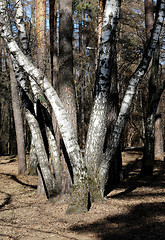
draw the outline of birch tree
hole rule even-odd
[[[160,48],[160,44],[158,41],[155,52],[153,55],[153,58],[149,66],[148,72],[146,76],[147,80],[146,81],[146,85],[148,85],[148,96],[144,96],[147,98],[146,104],[145,102],[146,108],[145,133],[144,147],[144,151],[142,165],[141,174],[144,175],[152,175],[154,167],[155,151],[155,134],[156,136],[156,140],[161,129],[155,128],[156,123],[160,122],[159,118],[156,119],[156,113],[158,109],[158,103],[156,99],[158,97],[157,95],[159,88],[160,87],[158,83],[159,73],[159,64]],[[153,1],[151,0],[146,0],[145,3],[145,12],[146,34],[146,38],[147,42],[149,41],[154,22],[154,10]],[[162,149],[164,145],[158,147],[158,148]],[[164,158],[164,151],[162,151],[162,154]],[[161,141],[158,143],[160,144],[163,142]]]
[[[49,102],[55,114],[58,124],[71,164],[73,171],[73,185],[71,199],[67,211],[69,213],[73,213],[86,212],[89,207],[89,202],[103,199],[105,192],[105,185],[107,181],[109,169],[113,161],[117,161],[113,158],[119,145],[121,134],[124,128],[135,91],[138,84],[144,75],[148,67],[158,41],[161,30],[165,12],[165,0],[161,1],[151,37],[140,64],[130,79],[129,84],[124,97],[114,129],[112,133],[104,156],[102,155],[107,125],[106,121],[108,109],[108,99],[112,69],[112,65],[114,57],[114,53],[112,45],[119,17],[120,5],[120,1],[116,0],[107,0],[105,6],[101,36],[100,51],[97,75],[94,105],[92,110],[86,146],[85,159],[80,150],[75,133],[68,114],[56,92],[47,78],[40,69],[36,68],[19,47],[11,33],[6,8],[6,0],[2,0],[0,3],[0,33],[6,44],[10,52],[17,61],[20,67],[26,72],[42,91],[45,97]],[[51,181],[52,177],[47,175],[43,177],[48,185],[51,184],[50,191],[48,195],[48,199],[54,194],[54,182]],[[38,131],[39,127],[32,129],[32,131],[36,130],[35,135],[36,143],[40,134]],[[36,145],[40,152],[43,147]],[[42,164],[42,158],[40,161],[40,167]],[[34,120],[33,114],[30,119]]]

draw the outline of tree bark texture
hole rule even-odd
[[[161,129],[155,128],[156,109],[158,106],[158,102],[156,105],[151,103],[154,101],[155,97],[157,94],[157,90],[159,87],[158,81],[159,75],[159,58],[160,54],[159,47],[159,42],[158,42],[148,71],[147,76],[149,82],[148,83],[149,88],[147,102],[146,107],[147,105],[146,113],[147,113],[146,117],[145,126],[145,134],[144,155],[142,161],[142,165],[141,174],[144,175],[152,175],[154,167],[155,150],[156,150],[154,145],[155,139],[155,134],[158,138],[158,135]],[[149,0],[145,0],[145,13],[146,19],[145,17],[146,31],[147,41],[148,41],[151,35],[151,30],[152,32],[154,22],[153,1]],[[153,133],[154,131],[154,135],[153,137]],[[158,150],[158,146],[157,144],[157,148]],[[163,152],[163,156],[164,158],[164,154]],[[150,127],[151,129],[148,128]]]
[[[133,97],[136,91],[136,88],[139,82],[142,78],[146,72],[147,70],[153,54],[158,42],[162,27],[162,24],[164,20],[165,10],[165,1],[163,0],[160,5],[159,11],[158,11],[153,29],[151,37],[147,46],[144,52],[143,57],[139,65],[131,77],[123,100],[121,106],[117,120],[114,129],[113,133],[111,137],[111,143],[110,147],[107,148],[105,155],[105,157],[101,163],[99,172],[100,174],[100,179],[102,179],[102,183],[106,182],[107,176],[108,171],[112,161],[112,159],[118,146],[119,146],[121,134],[123,130],[127,120],[127,117],[129,113],[132,100]]]
[[[59,13],[60,11],[59,18],[59,79],[58,83],[59,89],[59,95],[62,102],[69,116],[76,138],[77,136],[77,113],[76,108],[75,89],[73,77],[73,50],[72,39],[73,33],[72,10],[72,1],[70,0],[61,0],[59,3]],[[72,192],[71,191],[72,185],[72,181],[70,173],[68,167],[67,163],[70,164],[67,155],[68,154],[62,155],[63,175],[62,173],[63,179],[63,194]],[[64,153],[65,149],[63,149]]]
[[[42,134],[41,134],[39,125],[35,116],[33,105],[30,101],[26,95],[25,89],[25,90],[20,87],[22,101],[25,108],[25,115],[31,131],[32,137],[34,144],[37,157],[39,164],[39,169],[43,183],[44,188],[47,196],[49,198],[56,196],[55,185],[55,180],[50,170],[49,164],[48,161],[47,152],[46,154],[44,143],[42,139]],[[14,57],[12,57],[12,61],[13,67],[17,81],[18,81],[19,85],[25,86],[24,79],[24,75],[19,68],[19,67]],[[40,192],[44,193],[44,190],[39,190],[41,191]],[[40,188],[41,189],[41,185]]]
[[[36,27],[37,45],[37,53],[38,65],[40,69],[44,72],[45,72],[45,64],[46,46],[46,0],[36,0]]]
[[[14,72],[12,67],[12,63],[10,57],[11,56],[7,56],[9,57],[8,62],[9,60],[10,78],[11,90],[12,98],[12,102],[14,118],[16,133],[17,145],[18,163],[18,174],[24,174],[27,168],[26,163],[26,161],[25,145],[24,138],[23,122],[22,115],[21,106],[19,92],[17,81],[15,77]]]
[[[60,99],[48,80],[39,69],[36,68],[28,59],[19,48],[11,34],[6,13],[6,1],[4,0],[0,2],[0,32],[6,43],[10,51],[15,57],[20,65],[37,83],[41,88],[49,101],[55,113],[59,126],[60,131],[64,141],[65,146],[69,156],[73,170],[74,183],[73,188],[73,192],[71,198],[71,203],[68,209],[68,213],[87,211],[88,205],[88,182],[86,166],[79,147],[77,141],[73,128],[67,113]],[[103,179],[104,183],[110,166],[111,160],[114,155],[119,144],[121,133],[124,127],[131,103],[137,84],[144,74],[147,68],[159,37],[164,16],[164,12],[165,0],[162,0],[160,6],[159,14],[153,32],[151,40],[144,54],[144,56],[137,70],[132,76],[122,104],[120,112],[112,136],[111,146],[106,150],[106,158],[99,162],[100,164],[98,172],[100,179]],[[102,76],[98,80],[98,84],[96,90],[96,103],[98,103],[96,110],[99,109],[99,100],[103,105],[107,100],[107,89],[103,76],[107,76],[106,68],[110,66],[101,56],[105,56],[105,50],[104,46],[100,55],[101,69],[98,73]],[[100,121],[98,116],[102,117],[100,113],[96,115],[96,120],[92,124],[97,132],[97,128],[96,126]],[[105,43],[109,39],[105,33]],[[107,116],[107,112],[103,115],[103,120]],[[105,112],[102,104],[100,107]],[[106,33],[106,27],[102,32]],[[96,138],[101,135],[95,134]],[[107,124],[100,123],[104,126]],[[109,11],[107,16],[110,16]],[[102,148],[103,150],[103,143]]]
[[[114,54],[112,50],[112,44],[116,30],[120,9],[120,1],[115,0],[113,1],[106,1],[104,13],[103,18],[100,48],[97,76],[96,83],[96,94],[90,120],[87,136],[85,155],[88,172],[89,185],[90,189],[90,195],[93,202],[98,199],[102,199],[103,195],[99,186],[100,185],[98,177],[98,168],[103,157],[103,149],[105,138],[107,123],[106,121],[107,117],[107,112],[108,100],[110,85],[111,71]]]
[[[87,173],[84,160],[81,152],[77,142],[77,137],[76,137],[71,125],[70,120],[66,111],[61,101],[57,95],[56,91],[55,91],[46,77],[43,78],[42,72],[33,65],[23,53],[18,46],[15,41],[12,37],[10,30],[8,23],[7,25],[8,18],[6,14],[6,3],[4,0],[0,5],[0,19],[3,32],[2,36],[5,40],[10,51],[16,58],[20,65],[38,84],[44,91],[45,95],[49,101],[53,109],[57,119],[59,126],[60,131],[64,141],[66,149],[68,153],[73,169],[74,182],[73,189],[73,195],[75,194],[79,195],[78,192],[76,194],[76,189],[82,190],[83,196],[77,196],[77,203],[71,202],[69,212],[73,212],[80,204],[82,209],[87,212],[88,206],[85,204],[88,202]],[[82,207],[84,203],[83,208]]]
[[[158,160],[164,160],[164,146],[163,141],[162,126],[161,115],[160,111],[159,106],[158,107],[155,118],[155,147],[154,145],[155,153],[155,159]]]
[[[59,4],[60,4],[60,8],[59,29],[59,80],[59,84],[60,98],[62,101],[64,106],[70,117],[71,122],[75,133],[75,137],[77,134],[77,124],[76,107],[75,92],[75,88],[73,78],[73,51],[72,40],[73,32],[72,11],[72,1],[70,0],[61,0]]]

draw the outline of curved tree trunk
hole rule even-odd
[[[121,134],[123,130],[126,123],[127,117],[128,116],[133,97],[136,91],[136,88],[139,82],[143,77],[147,70],[153,54],[157,45],[161,31],[165,13],[165,11],[164,7],[165,1],[161,1],[161,2],[159,10],[157,14],[154,26],[150,40],[147,47],[146,48],[141,61],[139,65],[136,70],[131,77],[123,100],[121,106],[119,113],[111,139],[111,144],[107,149],[105,155],[105,157],[101,163],[99,171],[101,182],[102,183],[104,189],[104,184],[106,184],[109,169],[112,163],[114,154],[115,154],[117,147],[119,146]]]
[[[73,170],[74,182],[72,195],[76,202],[72,201],[67,212],[85,211],[89,210],[88,209],[88,190],[87,177],[87,173],[84,160],[81,152],[77,142],[77,139],[71,125],[70,120],[67,113],[55,91],[46,77],[43,78],[42,72],[33,65],[23,53],[19,48],[15,41],[12,37],[8,23],[5,21],[8,21],[8,18],[6,14],[6,2],[7,1],[3,0],[0,5],[0,16],[1,16],[0,20],[3,24],[3,35],[1,31],[1,33],[11,53],[14,54],[20,65],[38,84],[44,91],[45,95],[49,101],[53,109],[57,119],[60,131],[64,141],[65,146],[69,156]],[[81,199],[80,196],[80,191],[81,193]],[[5,14],[5,19],[4,17]]]
[[[149,88],[147,100],[147,105],[146,103],[147,109],[146,111],[147,113],[145,125],[145,134],[144,151],[144,155],[142,161],[142,165],[141,174],[144,175],[152,175],[154,167],[154,161],[156,153],[155,150],[159,150],[159,146],[157,144],[157,148],[156,148],[154,143],[158,143],[157,139],[160,132],[160,129],[158,129],[158,125],[160,127],[158,124],[161,118],[157,119],[157,125],[156,122],[156,110],[151,106],[153,106],[151,103],[157,94],[157,91],[159,87],[158,81],[159,75],[159,54],[160,56],[159,49],[159,42],[158,42],[149,70],[147,76],[149,83]],[[145,16],[146,30],[146,34],[147,42],[149,41],[153,27],[154,21],[153,0],[145,0]],[[164,151],[162,154],[162,158],[164,158]],[[160,146],[161,150],[164,146]],[[159,144],[163,142],[159,141]],[[155,135],[156,137],[156,142],[155,139]],[[157,5],[159,4],[157,1]]]

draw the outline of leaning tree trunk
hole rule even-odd
[[[129,113],[133,97],[136,91],[136,88],[139,82],[143,77],[147,70],[153,54],[157,45],[161,31],[163,22],[164,20],[165,10],[164,6],[165,4],[165,0],[162,0],[160,5],[158,11],[153,29],[152,34],[147,47],[146,48],[144,52],[143,57],[139,65],[131,77],[123,100],[121,106],[119,113],[111,139],[111,144],[107,149],[105,154],[105,158],[103,160],[100,165],[99,173],[101,181],[101,188],[104,189],[106,182],[107,182],[109,169],[112,163],[112,160],[117,148],[119,145],[122,132],[126,123],[127,117]]]
[[[25,115],[30,128],[37,157],[39,165],[40,180],[42,179],[41,183],[42,183],[44,188],[42,190],[39,186],[40,191],[46,193],[46,194],[48,198],[52,198],[56,196],[57,195],[56,188],[55,180],[50,168],[47,155],[42,137],[42,136],[38,122],[36,118],[35,113],[32,102],[31,102],[26,93],[27,90],[25,86],[24,73],[22,72],[13,56],[12,57],[12,61],[14,73],[20,87],[20,92],[23,104],[25,108]]]
[[[2,23],[0,31],[1,35],[4,39],[10,51],[15,57],[19,63],[19,64],[38,84],[42,88],[45,95],[49,101],[51,105],[56,116],[61,134],[62,135],[67,152],[70,159],[73,170],[74,183],[73,188],[71,199],[72,200],[68,208],[68,212],[80,212],[88,210],[88,194],[87,173],[85,163],[77,141],[77,139],[71,125],[70,120],[66,111],[63,105],[56,92],[51,85],[47,78],[43,76],[42,72],[33,65],[23,53],[20,49],[15,41],[12,36],[8,22],[8,17],[6,13],[6,1],[4,0],[0,4],[0,23]]]
[[[56,192],[58,192],[59,194],[61,182],[61,167],[57,146],[55,139],[51,120],[49,107],[47,101],[43,95],[42,91],[40,89],[31,77],[30,80],[31,87],[34,95],[36,112],[40,112],[41,114],[41,111],[37,110],[37,106],[39,106],[43,109],[43,113],[45,120],[46,125],[44,129],[46,128],[46,132],[44,131],[47,136],[50,153],[51,157],[51,161],[56,179]],[[42,47],[39,51],[40,55],[41,54],[38,58],[38,64],[40,68],[44,68],[43,62],[45,61],[46,44],[45,33],[45,4],[42,0],[42,3],[37,3],[38,10],[38,14],[39,16],[37,20],[37,26],[38,26],[37,30],[39,31],[39,26],[42,25],[42,32],[37,36],[38,44],[42,42]],[[20,41],[25,54],[29,55],[28,43],[27,38],[25,27],[23,19],[23,13],[22,2],[18,1],[16,5],[17,7],[16,15],[16,19],[17,27],[20,33],[19,35],[20,37]],[[30,157],[30,167],[29,171],[31,172],[34,170],[31,168],[36,166],[36,157],[37,156],[35,152],[33,152],[34,158]],[[38,193],[43,193],[44,191],[44,184],[42,183],[42,179],[40,173],[39,176],[39,184],[42,186],[38,186]],[[33,144],[34,140],[32,136],[32,142],[31,146],[35,145]],[[46,136],[43,138],[46,140]],[[37,102],[39,103],[41,104],[37,104]],[[40,48],[40,46],[37,47]],[[37,118],[40,119],[40,117]]]
[[[149,91],[148,95],[147,112],[145,127],[145,134],[144,155],[142,161],[142,165],[141,174],[144,175],[152,175],[154,167],[155,150],[159,149],[157,144],[157,149],[155,148],[154,143],[156,143],[155,138],[155,134],[157,138],[160,131],[160,129],[158,129],[158,123],[156,129],[155,126],[156,113],[154,108],[152,108],[152,104],[151,104],[156,95],[159,88],[160,87],[158,83],[159,73],[159,55],[160,57],[159,48],[159,42],[158,42],[152,61],[151,66],[147,75],[149,79]],[[151,31],[153,27],[154,21],[153,0],[145,0],[145,15],[146,31],[146,35],[147,41],[148,41],[151,35]],[[160,117],[157,121],[158,122],[160,121]],[[162,155],[163,155],[164,158],[164,152]],[[158,6],[159,2],[157,2]],[[159,144],[161,143],[160,141]]]

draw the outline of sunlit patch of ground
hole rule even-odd
[[[123,180],[108,196],[107,201],[100,203],[94,203],[88,213],[76,215],[66,215],[67,202],[58,201],[54,204],[47,201],[45,197],[36,195],[37,177],[33,176],[25,176],[17,175],[17,159],[14,157],[0,157],[0,240],[12,239],[15,240],[40,240],[44,239],[51,240],[70,240],[95,240],[99,239],[104,240],[145,240],[165,240],[165,166],[163,161],[155,161],[155,169],[153,177],[144,178],[140,178],[139,175],[142,153],[133,151],[128,151],[123,154]]]

